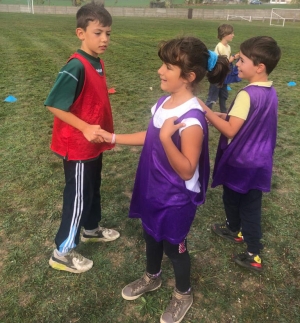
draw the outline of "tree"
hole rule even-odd
[[[72,4],[72,6],[73,6],[77,7],[82,5],[87,1],[85,0],[71,0]],[[105,4],[105,0],[96,0],[98,1],[94,1],[96,2],[104,5]],[[116,1],[117,3],[117,0]]]
[[[173,6],[173,0],[166,0],[165,3],[165,7],[168,8],[172,8]]]
[[[84,2],[84,0],[71,0],[72,2],[72,6],[73,6],[77,7],[82,5]]]
[[[293,1],[290,3],[296,4],[299,8],[300,6],[300,0],[291,0]]]

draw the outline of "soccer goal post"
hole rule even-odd
[[[34,14],[34,9],[33,0],[27,0],[27,4],[26,6],[24,2],[24,4],[20,4],[20,12],[23,13],[30,13]]]
[[[29,12],[30,13],[34,14],[34,9],[33,0],[27,0],[28,4],[28,8]]]
[[[250,22],[252,21],[251,16],[243,16],[231,15],[227,15],[227,20],[244,20]]]
[[[241,16],[227,15],[227,20],[245,20],[251,22],[251,16]]]
[[[286,9],[276,8],[272,8],[270,20],[270,25],[277,26],[284,26],[286,21],[291,21],[293,22],[300,21],[300,9]]]
[[[270,25],[275,26],[280,26],[284,27],[285,22],[285,18],[283,18],[280,14],[276,12],[276,8],[272,8],[270,20]]]

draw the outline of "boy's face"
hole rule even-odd
[[[104,27],[99,21],[91,21],[85,31],[81,28],[77,28],[76,31],[77,36],[82,42],[81,49],[90,55],[94,57],[98,57],[99,55],[104,53],[108,46],[110,39],[111,30],[111,26]]]
[[[223,39],[227,42],[231,42],[234,36],[234,32],[233,32],[230,34],[226,35]]]
[[[239,72],[238,75],[241,78],[249,81],[249,83],[257,82],[262,81],[267,81],[267,75],[265,72],[265,65],[263,64],[259,64],[255,66],[252,60],[246,56],[240,51],[240,55],[239,58],[240,58],[236,64],[237,67]]]

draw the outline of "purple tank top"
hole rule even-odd
[[[276,143],[277,127],[277,118],[278,100],[276,92],[273,87],[265,87],[253,85],[242,89],[250,95],[250,110],[246,120],[237,134],[229,144],[227,139],[223,134],[220,137],[213,174],[212,188],[220,185],[224,185],[237,192],[245,194],[252,189],[257,189],[266,192],[270,192],[273,160],[273,155]]]
[[[147,233],[154,237],[157,241],[166,240],[174,244],[181,243],[186,237],[195,216],[197,205],[204,203],[209,177],[208,133],[207,123],[204,116],[204,113],[194,108],[178,118],[178,122],[186,118],[197,118],[200,122],[203,128],[204,137],[202,150],[199,161],[199,180],[201,187],[200,193],[190,191],[186,188],[185,183],[173,169],[170,165],[162,145],[159,138],[160,129],[154,126],[152,117],[149,124],[143,149],[141,154],[136,176],[130,208],[129,217],[134,218],[141,218],[143,227]],[[178,130],[172,137],[174,143],[180,150],[180,136]],[[162,103],[166,97],[161,97],[157,104],[156,110]]]

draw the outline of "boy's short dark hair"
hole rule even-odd
[[[234,31],[233,26],[228,24],[223,24],[218,27],[218,39],[222,40],[225,36],[232,34]]]
[[[240,51],[247,57],[252,60],[255,67],[261,63],[265,65],[266,69],[266,73],[269,75],[273,70],[276,66],[280,59],[281,55],[281,50],[276,41],[272,37],[264,36],[258,36],[249,39],[243,42],[240,46]]]
[[[94,1],[83,6],[78,10],[76,15],[77,23],[77,28],[83,28],[85,31],[90,21],[97,21],[105,27],[113,25],[112,24],[112,18],[109,12],[105,9],[103,4],[95,3]]]

